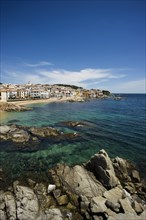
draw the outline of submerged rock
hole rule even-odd
[[[67,122],[63,122],[59,123],[60,125],[70,127],[81,127],[87,125],[85,122],[73,121],[65,121]]]
[[[79,134],[75,132],[71,133],[64,133],[55,128],[51,127],[27,127],[16,125],[11,125],[9,126],[4,125],[0,126],[0,139],[6,141],[8,140],[19,143],[30,143],[30,146],[32,142],[38,142],[45,139],[49,138],[53,138],[53,139],[58,141],[65,140],[69,140],[76,139],[81,136]],[[27,146],[29,147],[28,144]]]

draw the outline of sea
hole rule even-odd
[[[44,126],[51,126],[68,133],[72,132],[76,132],[80,134],[80,138],[74,140],[52,141],[43,141],[38,147],[24,150],[21,149],[21,144],[15,148],[15,144],[1,143],[0,150],[0,168],[4,171],[7,182],[11,182],[20,178],[36,178],[41,181],[46,179],[48,170],[58,163],[65,163],[69,165],[81,164],[87,162],[90,158],[92,156],[100,150],[104,148],[112,159],[117,156],[131,161],[136,164],[143,173],[146,165],[146,94],[117,94],[123,98],[120,100],[116,100],[111,98],[105,99],[95,99],[85,102],[73,102],[47,103],[28,105],[33,108],[33,110],[24,112],[13,112],[5,113],[4,117],[1,118],[1,124],[4,125],[15,124],[25,126],[35,126],[39,127]],[[89,126],[79,126],[71,128],[64,125],[64,123],[68,121],[76,121],[83,122]]]

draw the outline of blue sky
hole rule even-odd
[[[112,92],[120,92],[141,93],[145,92],[145,0],[119,0],[115,1],[111,0],[102,1],[94,0],[87,1],[71,0],[66,1],[60,0],[45,1],[25,0],[13,1],[1,0],[1,81],[5,83],[23,83],[30,81],[33,83],[47,83],[51,84],[58,83],[74,84],[88,88],[108,89]]]

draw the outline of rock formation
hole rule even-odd
[[[27,127],[15,125],[4,125],[0,126],[0,140],[7,141],[11,141],[19,143],[23,143],[23,145],[26,143],[30,143],[33,141],[40,141],[43,139],[48,138],[52,138],[61,140],[68,139],[75,139],[79,137],[79,134],[75,132],[73,133],[66,133],[59,131],[59,130],[52,127]]]
[[[101,150],[96,154],[84,165],[77,165],[73,167],[70,167],[64,164],[59,164],[48,171],[49,183],[37,183],[29,178],[27,186],[17,181],[14,182],[13,185],[6,190],[0,192],[0,219],[3,220],[9,219],[18,220],[25,220],[29,219],[34,220],[84,220],[129,220],[145,220],[146,214],[146,197],[145,186],[140,177],[139,173],[131,162],[118,158],[111,160],[105,150]],[[5,126],[4,131],[9,130]]]
[[[4,111],[8,112],[15,111],[25,111],[32,110],[32,108],[26,107],[22,105],[18,105],[17,103],[17,105],[13,103],[4,102],[0,102],[0,111]]]

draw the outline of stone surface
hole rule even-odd
[[[35,220],[38,214],[39,209],[39,205],[38,200],[33,190],[29,188],[24,186],[16,185],[15,190],[16,199],[17,211],[17,216],[19,220],[26,220],[30,219],[31,220]]]
[[[118,212],[120,211],[120,204],[118,203],[114,203],[109,200],[106,200],[105,205],[113,211],[117,213]]]
[[[76,139],[80,137],[81,138],[79,134],[75,132],[71,133],[65,133],[61,132],[57,129],[52,127],[27,127],[16,125],[12,125],[8,126],[0,126],[0,140],[6,141],[7,140],[8,140],[19,143],[23,143],[23,147],[25,142],[31,149],[33,141],[35,144],[33,148],[34,150],[35,145],[41,141],[47,138],[54,138],[54,140],[69,140]],[[20,147],[21,147],[22,150],[22,144]],[[28,145],[29,143],[30,145],[30,146]]]
[[[16,202],[14,197],[12,193],[10,192],[6,193],[5,193],[4,197],[5,201],[6,212],[8,217],[8,219],[15,220],[16,218]]]
[[[112,163],[108,155],[104,150],[100,150],[99,153],[94,155],[86,165],[86,168],[93,172],[97,179],[108,189],[110,189],[114,187],[119,184],[119,181],[116,176],[115,173]]]
[[[105,212],[107,208],[105,204],[106,200],[106,199],[100,196],[92,198],[90,206],[91,206],[91,211],[94,213],[98,213]]]
[[[125,167],[127,174],[129,173],[130,179],[124,176],[124,180],[128,179],[124,186],[129,186],[134,187],[138,190],[137,193],[132,194],[126,191],[123,187],[119,184],[111,189],[107,189],[102,185],[102,181],[97,180],[93,173],[89,171],[88,165],[86,170],[86,165],[70,167],[64,164],[59,164],[54,168],[49,170],[48,183],[38,183],[32,179],[29,179],[24,183],[29,185],[27,186],[20,185],[20,181],[16,181],[5,191],[0,191],[0,220],[77,220],[106,220],[146,220],[146,209],[144,197],[140,198],[140,193],[145,194],[141,186],[144,186],[144,182],[138,182],[137,172],[131,172],[137,170],[126,161]],[[113,171],[111,161],[109,161],[105,151],[101,151],[100,153],[103,157],[100,157],[102,168],[106,171]],[[13,126],[13,131],[18,128]],[[125,163],[123,159],[121,163]],[[130,165],[132,169],[130,170]]]
[[[41,128],[35,127],[33,127],[28,130],[32,133],[31,134],[42,137],[55,136],[57,136],[61,134],[57,129],[50,127],[39,127]]]
[[[123,190],[122,190],[118,187],[116,187],[112,189],[104,192],[104,194],[103,194],[105,198],[109,200],[113,203],[118,203],[121,198],[122,200],[123,194]]]
[[[134,213],[135,215],[135,212],[131,205],[131,204],[128,198],[123,198],[125,199],[120,199],[119,202],[120,203],[122,208],[125,214],[126,213]]]
[[[8,133],[10,131],[10,127],[6,125],[2,126],[0,126],[0,133],[3,134]]]
[[[57,208],[51,208],[53,209],[49,209],[45,210],[45,212],[40,213],[40,215],[33,220],[63,220],[63,217],[61,211]]]
[[[62,183],[62,184],[68,188],[70,188],[71,191],[78,195],[84,195],[88,198],[91,198],[97,196],[102,195],[105,190],[105,188],[96,180],[94,176],[83,167],[77,165],[72,168],[68,167],[69,166],[60,165],[59,168],[56,169],[57,173],[57,175]]]

